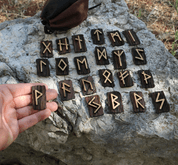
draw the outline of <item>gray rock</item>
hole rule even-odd
[[[71,79],[73,83],[75,94],[75,99],[70,101],[64,102],[60,102],[60,94],[57,100],[63,109],[53,113],[48,119],[40,123],[21,134],[11,146],[4,151],[0,151],[0,164],[20,164],[29,165],[33,164],[70,165],[109,165],[136,165],[158,165],[177,164],[178,158],[178,151],[177,147],[178,143],[178,76],[178,62],[167,50],[162,42],[157,40],[153,34],[149,32],[145,24],[134,16],[128,13],[128,9],[124,0],[103,0],[101,6],[89,12],[88,18],[80,25],[70,30],[64,34],[59,34],[45,35],[43,31],[43,26],[40,22],[39,13],[33,17],[26,19],[19,19],[0,24],[0,83],[41,82],[45,83],[52,89],[59,90],[58,81],[66,79]],[[74,53],[71,36],[76,34],[83,34],[85,38],[88,51],[81,54],[87,57],[96,88],[104,110],[104,116],[94,118],[90,118],[87,106],[78,81],[82,76],[78,75],[73,62],[73,58],[82,55]],[[115,30],[123,31],[131,28],[135,30],[141,42],[140,47],[145,48],[147,59],[147,65],[139,66],[134,65],[131,52],[131,47],[126,43],[122,46],[113,48],[106,34],[108,31]],[[135,85],[131,88],[121,89],[116,74],[118,71],[114,70],[112,62],[111,52],[116,49],[122,49],[125,51],[128,67],[134,80]],[[41,78],[36,75],[36,59],[40,57],[40,40],[52,40],[54,48],[54,58],[49,59],[51,75],[49,78]],[[106,66],[96,66],[95,61],[94,50],[95,46],[92,42],[90,34],[91,29],[97,28],[102,28],[105,34],[107,52],[109,56],[110,65]],[[107,98],[106,93],[114,90],[120,92],[123,98],[124,113],[114,115],[108,114],[108,110],[106,102]],[[156,114],[149,93],[163,90],[172,110],[168,113],[160,114]],[[146,105],[146,112],[141,114],[134,114],[130,100],[129,92],[135,90],[142,91]],[[146,90],[141,88],[140,80],[136,72],[141,69],[148,69],[152,72],[155,83],[155,88]],[[116,86],[113,88],[105,88],[101,86],[97,70],[106,68],[112,70]],[[68,57],[70,70],[69,75],[64,77],[56,76],[55,69],[55,57]],[[72,52],[63,56],[58,56],[55,40],[64,37],[68,37],[71,46]],[[90,7],[102,1],[96,0],[90,0],[89,5]]]

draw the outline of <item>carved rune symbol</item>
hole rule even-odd
[[[78,58],[77,61],[77,65],[79,70],[81,70],[80,63],[83,64],[84,63],[87,70],[88,68],[87,62],[85,57],[81,62]]]
[[[68,48],[69,44],[67,42],[67,38],[65,38],[65,43],[62,43],[60,39],[59,42],[60,43],[58,43],[60,51],[62,51],[62,46],[66,46],[66,50],[70,49]]]
[[[62,85],[62,86],[64,97],[66,97],[66,91],[70,93],[71,91],[67,89],[66,90],[66,85],[69,89],[70,87],[71,86],[63,82]]]
[[[116,54],[116,52],[113,53],[118,56],[119,60],[120,67],[121,65],[122,67],[121,55],[122,55],[124,51],[122,51],[119,55],[119,50]]]
[[[51,53],[50,48],[49,50],[49,46],[52,44],[50,42],[47,46],[44,41],[43,43],[42,41],[42,43],[45,47],[45,51],[44,49],[43,54],[48,50],[49,53]]]
[[[85,93],[87,90],[85,84],[85,82],[90,84],[90,87],[93,91],[93,86],[91,82],[87,80],[83,79],[82,78],[82,82],[84,89]]]
[[[128,75],[129,77],[129,75],[128,71],[123,72],[125,73],[120,72],[120,76],[121,80],[123,83],[124,85],[125,83],[125,79]]]
[[[67,65],[64,61],[65,60],[61,59],[58,65],[59,68],[63,71],[66,69]],[[61,67],[61,63],[65,64],[63,65],[65,66]]]
[[[35,90],[35,104],[38,105],[38,100],[43,94],[37,90]],[[38,96],[38,94],[39,94],[39,95]]]
[[[94,96],[88,104],[89,105],[95,108],[98,108],[94,111],[95,115],[101,107],[101,105],[95,102],[94,103],[95,98]]]
[[[119,97],[113,94],[111,94],[112,109],[113,107],[114,111],[119,105],[120,107],[120,103],[116,101],[118,98]],[[115,106],[115,104],[116,104],[116,105]]]
[[[141,54],[139,53],[144,51],[141,49],[136,49],[137,52],[140,57],[134,57],[137,59],[144,61],[144,60]]]
[[[43,66],[42,68],[43,63],[45,65],[47,64],[45,62],[41,60],[40,63],[40,71],[43,72]]]
[[[114,32],[116,33],[111,33],[111,36],[114,42],[116,42],[115,38],[113,37],[118,37],[121,42],[122,40],[118,32]]]
[[[107,79],[105,79],[104,83],[107,83],[107,81],[110,81],[108,82],[112,84],[112,82],[109,78],[111,74],[108,70],[105,70],[103,74],[103,76]],[[107,74],[107,75],[106,76],[106,74]]]
[[[160,99],[159,101],[160,93],[158,93],[156,100],[156,102],[161,102],[160,109],[161,110],[165,101],[165,99]]]
[[[135,40],[131,32],[132,31],[128,31],[130,35],[134,42],[135,42]]]
[[[102,32],[97,29],[94,33],[95,34],[97,34],[97,40],[100,41],[99,33],[102,34]]]
[[[134,94],[134,98],[136,105],[137,108],[139,108],[138,104],[144,109],[145,108],[139,101],[143,99],[142,97],[135,93]]]
[[[147,85],[148,83],[148,81],[147,80],[151,78],[151,76],[147,74],[143,71],[142,73],[144,77],[144,81],[145,81]]]
[[[98,60],[102,60],[101,59],[103,56],[106,60],[107,58],[106,49],[103,49],[102,53],[99,49],[97,49],[98,59]]]
[[[81,45],[82,39],[81,41],[80,36],[77,36],[79,37],[74,39],[77,40],[79,44],[79,48],[82,49],[82,43]]]

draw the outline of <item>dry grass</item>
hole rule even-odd
[[[163,42],[168,50],[171,52],[172,50],[172,44],[175,40],[175,33],[178,29],[178,8],[176,12],[176,0],[126,0],[127,3],[131,13],[135,15],[140,19],[145,22],[149,30],[150,30],[155,34],[157,38]],[[42,8],[46,0],[1,0],[0,3],[0,23],[7,20],[10,20],[18,18],[24,18],[29,17],[35,15],[38,11],[42,10]],[[176,44],[173,51],[178,50],[178,46],[176,42]]]

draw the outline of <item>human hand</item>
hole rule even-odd
[[[58,106],[55,102],[47,102],[46,104],[47,108],[46,109],[41,111],[35,110],[33,108],[30,104],[32,103],[31,88],[32,86],[41,85],[45,85],[43,84],[34,84],[30,83],[32,84],[8,84],[0,85],[0,150],[3,150],[9,146],[18,136],[18,134],[22,132],[36,124],[40,121],[44,120],[44,119],[48,118],[53,111],[57,110]],[[56,98],[58,94],[57,94],[56,90],[52,89],[48,89],[48,88],[45,84],[46,88],[46,97],[47,101],[51,100]]]

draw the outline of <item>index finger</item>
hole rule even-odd
[[[33,87],[31,86],[44,85],[46,88],[47,91],[48,87],[46,84],[40,83],[21,83],[19,84],[7,84],[5,85],[10,91],[13,96],[13,97],[17,97],[19,96],[31,94],[32,90],[31,88]]]

